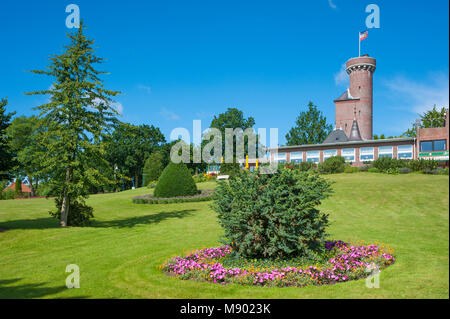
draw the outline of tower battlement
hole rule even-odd
[[[349,76],[349,89],[337,99],[335,101],[335,123],[336,127],[341,127],[348,136],[350,134],[355,114],[363,140],[371,140],[373,135],[373,74],[376,69],[376,59],[367,55],[359,57],[351,58],[346,63],[346,71]]]

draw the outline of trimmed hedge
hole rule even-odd
[[[206,196],[198,196],[182,198],[170,198],[166,199],[166,198],[162,199],[156,198],[135,198],[131,201],[136,204],[169,204],[174,203],[193,202],[210,201],[215,199],[215,195],[213,192],[213,194]]]
[[[198,192],[197,187],[194,180],[189,172],[188,168],[184,163],[180,163],[176,164],[171,161],[164,170],[161,175],[158,181],[154,190],[154,197],[168,197],[185,196],[189,196],[196,195]]]

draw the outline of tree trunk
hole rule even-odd
[[[67,192],[67,189],[65,189],[64,192],[62,206],[61,205],[60,225],[62,227],[66,227],[67,225],[67,221],[70,208],[70,204]],[[66,182],[68,185],[68,183],[70,179],[70,168],[67,168],[66,171]]]
[[[33,185],[33,180],[31,176],[29,174],[28,176],[28,180],[30,185],[31,197],[34,197],[35,195],[35,191]]]
[[[39,181],[38,177],[36,177],[35,186],[35,190],[37,193],[39,182]]]

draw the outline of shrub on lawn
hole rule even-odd
[[[171,161],[164,170],[161,175],[154,190],[154,197],[167,197],[186,196],[190,196],[194,195],[198,193],[196,185],[188,169],[184,163],[180,163],[176,164]]]
[[[217,198],[212,207],[218,214],[220,224],[225,230],[225,242],[231,246],[236,254],[246,258],[288,258],[292,256],[310,256],[319,251],[326,235],[325,230],[328,224],[328,216],[317,209],[322,199],[327,198],[331,191],[330,184],[324,179],[317,175],[292,169],[280,169],[274,175],[242,172],[227,183],[220,181],[216,191]]]
[[[436,160],[423,159],[419,159],[417,160],[411,160],[407,161],[407,167],[413,170],[414,171],[422,171],[425,169],[430,169],[432,170],[437,168],[438,166],[438,161]]]
[[[344,173],[355,173],[359,172],[359,168],[358,167],[354,167],[349,165],[347,166],[345,166],[344,171]]]
[[[380,170],[379,169],[374,167],[370,167],[368,170],[368,172],[373,173],[380,173]]]
[[[425,174],[440,175],[448,175],[448,169],[447,167],[447,172],[444,168],[438,167],[433,169],[428,167],[423,170],[424,175]]]
[[[346,165],[344,157],[340,156],[333,156],[326,159],[326,160],[319,164],[318,168],[320,173],[325,174],[329,174],[340,173],[344,172],[345,166]]]
[[[368,172],[368,171],[371,166],[369,165],[364,165],[360,167],[359,166],[359,171],[362,172]]]
[[[407,167],[403,167],[403,168],[398,169],[398,173],[401,174],[407,174],[412,172],[413,171],[412,169]]]
[[[395,170],[406,166],[406,161],[392,158],[388,157],[380,157],[372,162],[372,166],[376,168],[381,172],[387,173],[389,169],[390,171]]]

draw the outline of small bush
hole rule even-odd
[[[419,159],[417,160],[409,160],[407,163],[407,167],[408,167],[414,171],[422,171],[427,168],[431,169],[432,170],[437,168],[438,166],[438,161],[434,160],[423,159]]]
[[[325,230],[328,225],[328,216],[317,209],[322,200],[328,197],[331,191],[330,184],[318,175],[291,169],[280,169],[273,175],[242,172],[227,183],[220,181],[216,191],[217,198],[212,207],[218,214],[220,224],[225,230],[225,242],[229,244],[237,255],[247,258],[288,258],[294,256],[309,256],[320,250],[324,241],[326,234]]]
[[[15,197],[15,190],[11,189],[9,189],[5,191],[0,192],[2,193],[1,195],[1,199],[7,200],[12,199],[16,198]]]
[[[153,182],[148,183],[147,188],[155,188],[157,183],[156,181],[151,181]]]
[[[433,169],[433,168],[428,167],[423,170],[424,175],[425,174],[440,175],[448,175],[448,167],[447,170],[447,174],[444,168],[438,167]]]
[[[380,173],[380,170],[378,168],[374,167],[370,167],[368,170],[368,172],[373,173]]]
[[[359,171],[362,172],[367,172],[371,166],[369,165],[364,165],[360,167],[359,166]]]
[[[197,174],[193,176],[194,182],[197,183],[203,182],[207,181],[206,175],[205,177],[203,174]]]
[[[164,170],[160,177],[154,190],[154,197],[166,197],[187,196],[191,196],[197,194],[197,188],[195,183],[188,169],[184,163],[180,163],[176,164],[171,161]]]
[[[319,164],[318,168],[320,173],[325,174],[331,174],[340,173],[344,172],[346,165],[344,157],[340,156],[334,156],[329,158],[328,158],[323,162]]]
[[[381,172],[387,173],[389,169],[391,171],[389,172],[393,172],[395,170],[406,166],[407,162],[408,161],[402,160],[400,160],[388,157],[380,157],[372,162],[372,166],[376,168]]]
[[[403,168],[398,169],[398,173],[401,174],[407,174],[413,172],[413,170],[412,169],[407,167],[403,167]]]
[[[355,173],[359,172],[359,168],[358,167],[354,167],[349,165],[347,166],[345,166],[344,171],[344,173]]]

